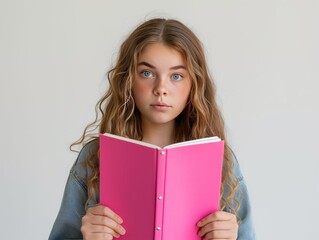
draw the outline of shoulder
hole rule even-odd
[[[87,162],[88,158],[96,152],[99,146],[99,142],[98,138],[97,138],[85,144],[80,151],[75,162],[74,163],[70,171],[70,174],[80,185],[81,183],[82,187],[86,189],[86,180],[89,175],[90,171],[90,169],[88,166]],[[98,161],[98,159],[94,159],[94,161]]]
[[[77,164],[85,162],[89,156],[95,152],[99,146],[99,143],[98,138],[97,138],[90,141],[83,146],[79,153],[76,161],[75,164]]]

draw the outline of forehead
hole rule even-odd
[[[162,64],[169,65],[185,65],[186,61],[183,55],[179,51],[174,48],[161,43],[151,43],[153,44],[149,44],[145,47],[143,49],[138,55],[138,63],[144,61],[148,62],[153,65],[159,65],[157,64],[164,65]]]

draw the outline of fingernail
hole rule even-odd
[[[126,232],[126,231],[122,226],[121,228],[121,233],[123,236]]]
[[[123,223],[123,219],[119,217],[118,216],[118,220],[121,225]]]
[[[202,223],[200,220],[197,224],[198,227],[200,227]]]

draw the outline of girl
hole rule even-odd
[[[51,232],[50,239],[107,239],[117,238],[126,233],[121,224],[124,220],[108,207],[99,205],[99,153],[98,136],[91,133],[98,126],[100,134],[106,132],[139,140],[160,146],[164,146],[178,142],[212,136],[218,136],[225,141],[224,159],[220,205],[220,211],[209,214],[198,222],[198,235],[203,239],[235,239],[246,240],[255,239],[251,216],[251,211],[246,186],[237,162],[226,140],[223,120],[215,99],[215,88],[209,75],[203,50],[200,42],[191,30],[178,20],[152,19],[138,26],[121,45],[118,59],[115,67],[108,72],[109,89],[96,105],[96,120],[86,127],[81,138],[71,146],[78,144],[85,144],[71,170],[66,186],[60,210]],[[102,115],[98,121],[98,109]]]

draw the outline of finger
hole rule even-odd
[[[105,206],[99,205],[96,206],[88,209],[88,213],[89,212],[95,215],[102,215],[111,218],[115,221],[120,224],[124,222],[123,221],[121,217],[117,215],[114,211],[109,208]]]
[[[112,229],[118,233],[122,235],[125,234],[125,229],[119,224],[110,218],[103,216],[93,215],[90,222],[93,225],[100,225],[105,226]]]
[[[230,240],[231,239],[237,239],[237,234],[232,231],[222,230],[216,230],[208,233],[201,239],[206,240],[211,240],[220,239],[218,240],[226,239]]]
[[[85,240],[112,240],[113,238],[113,236],[107,233],[92,233],[88,234],[87,233],[84,237],[83,235],[84,239]]]
[[[200,220],[197,224],[198,228],[199,227],[203,226],[210,222],[217,221],[228,221],[230,220],[235,222],[236,220],[236,216],[233,214],[226,212],[222,211],[218,211],[213,213],[212,213]]]
[[[82,224],[83,230],[81,231],[86,231],[91,232],[91,227],[94,225],[99,225],[110,228],[119,234],[123,235],[126,232],[124,228],[119,224],[112,219],[111,218],[99,215],[93,215],[92,213],[88,212],[82,219]]]
[[[198,235],[202,237],[203,236],[208,233],[214,231],[229,231],[237,233],[238,229],[238,225],[237,222],[225,221],[214,221],[216,222],[211,222],[202,227],[201,228],[198,233]]]
[[[96,225],[92,225],[89,229],[87,226],[83,226],[81,227],[81,231],[83,235],[84,239],[92,239],[96,240],[98,236],[99,237],[104,237],[101,239],[112,239],[113,237],[118,238],[122,236],[113,230],[112,229],[101,226]]]
[[[199,236],[202,236],[206,234],[211,231],[218,230],[229,230],[233,228],[235,228],[234,223],[233,223],[229,221],[214,221],[216,222],[211,222],[207,224],[200,228],[199,232],[198,233]]]
[[[115,237],[119,237],[121,235],[112,229],[108,227],[101,225],[91,225],[90,228],[90,232],[93,233],[106,233],[110,234]]]

